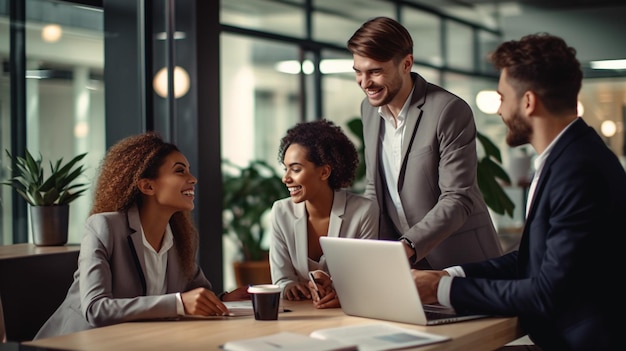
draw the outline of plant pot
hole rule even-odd
[[[262,261],[253,261],[233,262],[233,268],[237,286],[243,286],[261,284],[272,284],[270,269],[269,260],[264,260]]]
[[[29,206],[30,210],[31,224],[31,229],[33,236],[33,243],[37,246],[61,246],[66,244],[68,239],[69,204],[63,205],[41,206]]]

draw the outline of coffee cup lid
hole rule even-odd
[[[274,293],[281,292],[281,287],[277,285],[269,284],[260,284],[258,285],[252,285],[247,288],[248,293]]]

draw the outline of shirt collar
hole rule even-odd
[[[554,146],[563,134],[577,121],[579,117],[575,119],[562,130],[550,143],[542,153],[538,155],[534,162],[535,169],[538,170],[542,169],[542,167]]]
[[[415,87],[414,85],[404,104],[398,116],[397,117],[398,125],[401,125],[406,118],[407,113]],[[378,112],[380,116],[384,119],[388,121],[393,121],[393,117],[389,108],[387,104],[378,108]]]
[[[165,230],[165,234],[163,240],[160,251],[158,253],[159,254],[167,252],[173,245],[173,236],[170,225],[168,223]],[[152,252],[157,253],[154,249],[147,240],[145,236],[145,234],[143,230],[143,227],[141,227],[142,239],[143,244],[146,248]]]

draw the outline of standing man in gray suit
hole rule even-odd
[[[476,180],[477,166],[476,129],[471,109],[465,101],[440,87],[428,82],[418,74],[411,72],[413,64],[413,41],[408,31],[397,21],[383,16],[366,21],[350,38],[347,45],[353,56],[356,81],[366,94],[361,106],[361,114],[364,130],[367,185],[364,195],[377,201],[381,209],[379,239],[403,241],[408,256],[414,268],[442,268],[452,264],[473,262],[502,255],[502,250],[494,227]]]

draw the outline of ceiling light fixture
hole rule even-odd
[[[603,70],[617,70],[626,69],[626,59],[618,59],[614,60],[605,60],[591,61],[589,66],[593,69]]]
[[[323,74],[353,73],[353,60],[349,59],[323,59],[320,64],[320,72]],[[280,72],[290,74],[300,74],[302,65],[302,72],[308,75],[314,73],[314,66],[312,60],[307,60],[303,61],[301,66],[299,60],[288,60],[279,62],[275,65],[275,69]]]
[[[175,31],[173,34],[173,38],[176,40],[185,39],[186,37],[186,33],[181,31]],[[160,40],[166,40],[167,38],[167,33],[165,32],[160,32],[156,34],[155,35],[155,39]]]

